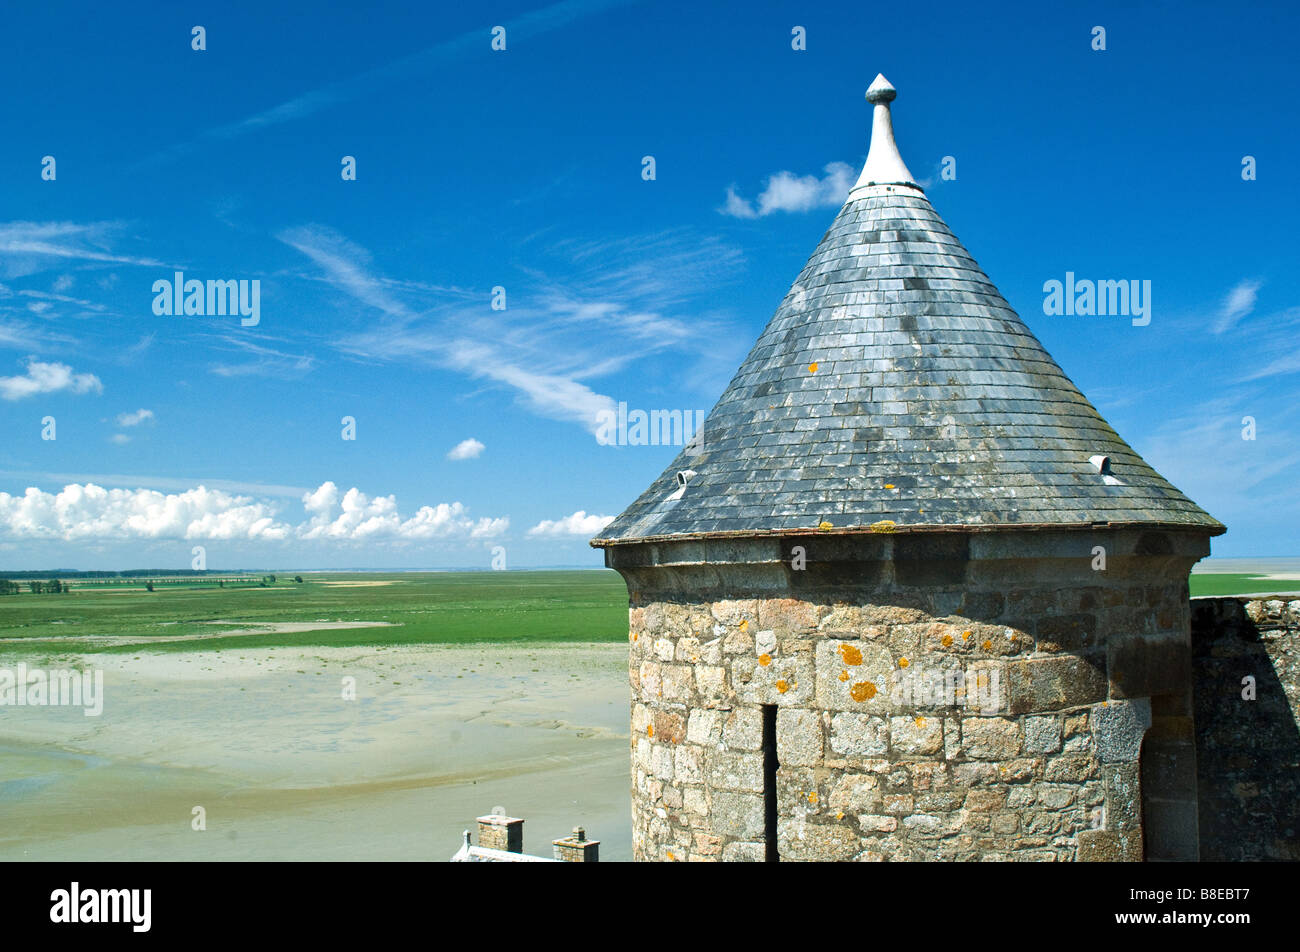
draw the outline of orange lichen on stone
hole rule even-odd
[[[808,368],[809,372],[815,374],[818,370],[819,366],[817,362],[812,362],[814,363],[810,363]]]
[[[778,679],[775,685],[779,693],[784,694],[789,690],[790,686],[788,682],[784,679]]]
[[[884,488],[889,489],[891,490],[895,488],[894,484],[885,484]]]
[[[916,727],[921,728],[925,727],[925,719],[922,717],[916,717],[914,722]]]
[[[876,686],[869,681],[855,683],[850,690],[850,694],[853,699],[858,702],[862,702],[870,699],[876,695],[877,691]]]
[[[764,654],[759,655],[758,660],[759,665],[764,667],[769,666],[771,662],[771,658],[769,654],[764,653]]]
[[[739,625],[739,630],[746,631],[748,626],[748,622],[747,619],[742,619]]]
[[[838,646],[843,660],[846,665],[854,666],[862,664],[862,657],[860,649],[853,645],[845,643]]]
[[[972,634],[971,631],[967,630],[968,631],[964,631],[962,636],[963,640],[969,640]]]
[[[843,812],[839,812],[835,815],[837,820],[841,820],[844,818],[845,814]]]
[[[900,668],[907,668],[911,662],[905,657],[903,657],[898,660],[898,664]]]
[[[945,647],[950,647],[953,643],[953,637],[949,634],[945,634],[941,640],[941,644]]]
[[[838,678],[842,682],[849,680],[850,676],[847,670],[842,670]]]
[[[819,798],[817,791],[813,790],[807,794],[807,798],[810,803],[817,803]]]
[[[993,646],[991,640],[985,640],[981,646],[982,650],[987,651],[991,651]]]
[[[647,736],[653,738],[654,734],[654,726],[651,722],[651,724],[647,725]]]

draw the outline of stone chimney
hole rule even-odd
[[[599,841],[587,839],[585,831],[582,827],[575,827],[570,836],[553,841],[553,854],[555,860],[563,862],[599,862]]]
[[[479,847],[501,850],[516,853],[522,853],[523,849],[522,837],[524,820],[506,815],[503,807],[495,807],[492,813],[477,818],[479,829]]]

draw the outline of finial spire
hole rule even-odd
[[[866,100],[874,104],[890,102],[896,98],[897,91],[882,74],[878,74],[866,92]]]
[[[882,74],[878,74],[866,92],[866,100],[874,105],[872,134],[868,156],[859,180],[850,194],[850,198],[856,197],[857,190],[872,186],[900,186],[922,191],[903,161],[894,139],[889,103],[897,97],[897,91]]]

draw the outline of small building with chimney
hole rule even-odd
[[[865,94],[875,111],[868,159],[842,208],[690,446],[593,542],[629,589],[634,858],[641,860],[1099,860],[1196,859],[1199,837],[1187,575],[1225,527],[1167,482],[1116,433],[1050,356],[936,212],[899,154],[890,122],[894,88],[880,75]]]
[[[588,838],[583,827],[575,827],[570,835],[552,841],[553,856],[549,858],[523,853],[523,835],[524,819],[507,815],[503,807],[498,806],[490,813],[477,818],[479,837],[478,845],[472,844],[470,831],[464,830],[462,846],[449,860],[454,863],[511,862],[599,862],[599,841]]]

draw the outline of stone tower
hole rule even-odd
[[[703,426],[703,434],[594,542],[630,588],[634,856],[643,860],[1196,859],[1197,855],[1195,758],[1190,691],[1188,572],[1224,527],[1162,478],[1118,436],[1056,364],[936,213],[897,152],[891,125],[892,86],[880,75],[866,93],[875,113],[869,155],[858,183]]]

